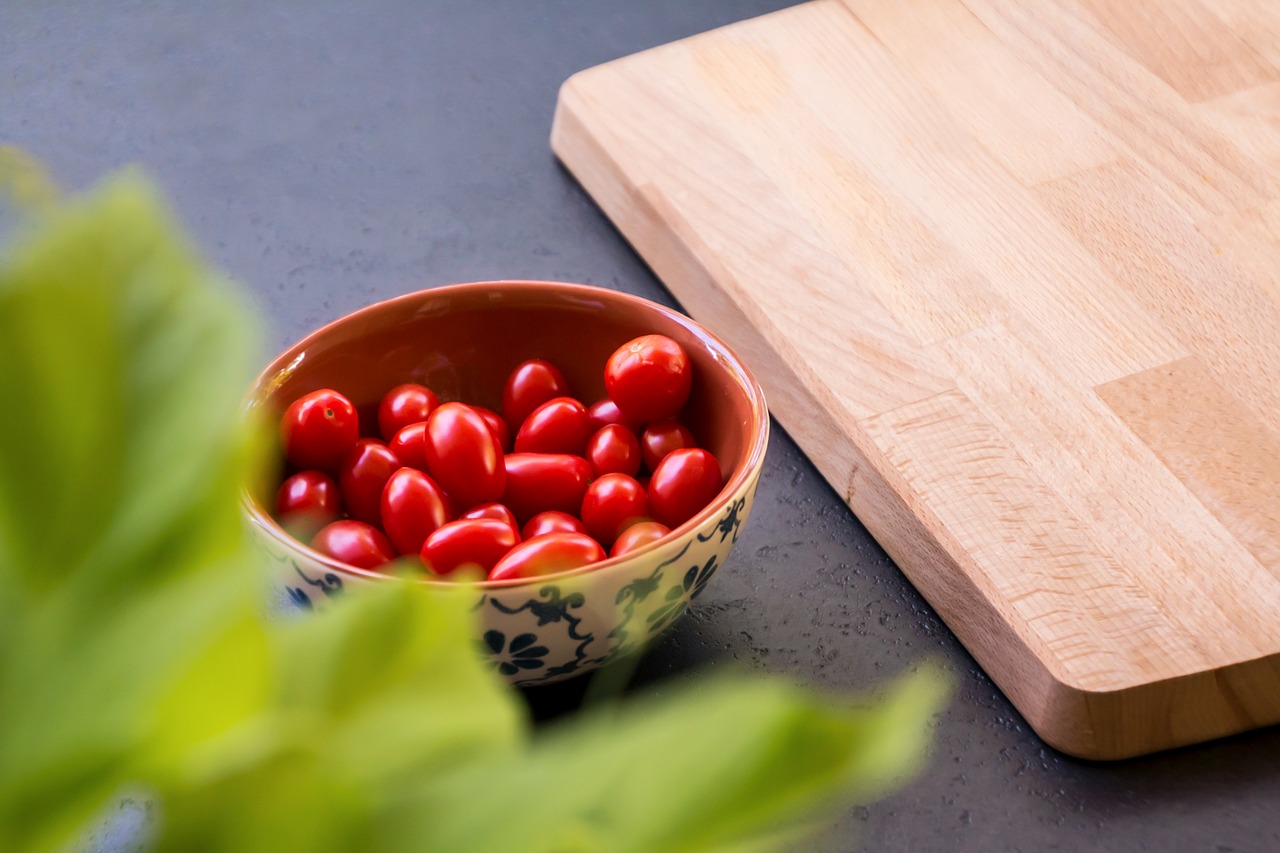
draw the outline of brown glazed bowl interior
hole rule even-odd
[[[550,282],[500,281],[445,286],[408,294],[358,310],[315,331],[277,357],[262,372],[251,391],[250,406],[262,407],[273,424],[293,400],[319,388],[331,388],[347,396],[358,408],[363,434],[377,436],[376,408],[381,397],[398,383],[417,382],[432,388],[444,401],[459,400],[500,410],[503,385],[510,371],[523,360],[540,357],[560,367],[569,381],[572,393],[588,405],[605,396],[603,373],[606,360],[618,346],[639,335],[657,333],[676,339],[688,353],[695,371],[693,393],[681,416],[699,443],[719,458],[727,485],[719,498],[673,533],[698,526],[721,509],[720,505],[761,463],[767,437],[768,416],[761,389],[748,370],[720,340],[687,317],[641,298],[590,286]],[[246,495],[246,508],[253,522],[334,569],[367,577],[380,576],[332,560],[290,539],[266,511],[279,478],[259,493]],[[596,572],[647,551],[643,549],[589,568]],[[493,586],[523,582],[485,582]]]

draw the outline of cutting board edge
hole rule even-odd
[[[833,438],[846,444],[828,457],[846,464],[814,462],[827,480],[1015,706],[1042,739],[1064,753],[1092,760],[1114,760],[1134,757],[1280,722],[1280,705],[1245,713],[1227,682],[1268,678],[1280,684],[1280,653],[1115,689],[1089,690],[1050,666],[1054,656],[1033,650],[1034,640],[1020,634],[1008,612],[982,590],[955,552],[917,515],[886,473],[888,465],[869,438],[863,447],[841,435],[829,412],[726,293],[698,255],[655,208],[653,197],[632,182],[590,129],[590,118],[575,108],[576,89],[593,85],[610,63],[574,74],[561,87],[552,124],[551,147],[556,156],[692,317],[718,316],[714,330],[747,360],[762,381],[780,423],[803,446],[807,428],[819,431],[828,448]],[[1138,708],[1167,708],[1197,700],[1237,709],[1231,715],[1192,714],[1193,723],[1175,731],[1124,726]],[[871,473],[862,488],[845,488],[857,471]]]

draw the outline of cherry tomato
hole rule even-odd
[[[568,381],[560,370],[547,361],[535,359],[523,362],[514,369],[505,383],[502,402],[502,413],[512,431],[517,431],[531,412],[541,404],[553,398],[570,395]]]
[[[599,543],[584,534],[574,533],[550,533],[527,540],[511,549],[494,567],[489,576],[489,580],[531,579],[577,568],[603,560],[606,556]]]
[[[610,424],[620,424],[636,432],[642,424],[626,417],[612,400],[607,397],[598,401],[588,408],[588,416],[591,427],[593,433],[603,427]]]
[[[416,469],[425,472],[429,470],[425,449],[426,421],[407,425],[396,433],[387,446],[399,460],[402,466]]]
[[[362,437],[344,460],[339,470],[342,503],[350,517],[376,526],[381,524],[381,498],[386,482],[394,472],[402,466],[401,461],[389,447],[376,439]]]
[[[518,532],[520,528],[515,515],[504,504],[493,502],[488,502],[477,505],[461,515],[459,519],[497,519],[505,522]]]
[[[311,548],[349,565],[366,569],[376,568],[395,558],[395,551],[385,535],[376,528],[363,522],[352,520],[340,520],[331,523],[320,530],[311,540]]]
[[[482,416],[465,404],[452,402],[443,404],[434,411],[427,422],[425,437],[425,453],[430,472],[460,509],[499,499],[503,495],[506,479],[503,449]]]
[[[687,355],[677,342],[663,335],[646,335],[634,339],[616,350],[607,361],[604,376],[607,393],[624,415],[646,423],[671,417],[677,414],[688,399],[692,381],[692,367]]]
[[[581,518],[589,534],[604,546],[609,547],[626,528],[635,523],[645,520],[648,513],[648,499],[644,488],[633,477],[618,473],[609,473],[590,483],[584,497],[581,510]]]
[[[496,411],[480,406],[471,407],[483,418],[496,438],[504,453],[511,452],[512,448],[512,433],[505,420]]]
[[[640,437],[639,442],[644,462],[650,471],[655,471],[663,458],[670,452],[677,449],[696,447],[696,443],[690,430],[674,419],[665,419],[647,425]]]
[[[448,500],[440,485],[425,473],[411,468],[400,468],[391,475],[384,488],[381,504],[382,527],[398,554],[418,554],[428,536],[437,529],[451,520],[452,516]]]
[[[557,397],[542,404],[529,414],[520,427],[515,439],[515,452],[582,454],[590,434],[587,410],[580,401],[570,397]]]
[[[409,383],[397,386],[389,391],[381,400],[378,411],[378,422],[381,435],[388,441],[392,440],[398,431],[411,424],[425,421],[433,410],[439,405],[439,397],[424,385]]]
[[[291,527],[300,523],[314,530],[338,518],[340,511],[340,496],[338,486],[331,477],[319,471],[307,470],[295,474],[284,481],[277,492],[275,509],[277,518]]]
[[[666,526],[658,522],[650,521],[642,521],[628,527],[618,536],[609,553],[609,557],[617,557],[639,549],[666,536],[671,531]]]
[[[641,464],[641,447],[634,433],[626,426],[619,424],[608,424],[594,433],[588,441],[586,449],[586,457],[590,463],[594,474],[600,476],[609,473],[620,473],[635,477]]]
[[[654,519],[673,529],[698,513],[718,495],[724,484],[719,464],[714,455],[703,449],[685,448],[672,451],[662,461],[652,475],[648,488],[649,509]]]
[[[505,456],[506,486],[502,500],[522,522],[545,510],[557,510],[572,514],[578,511],[591,476],[590,464],[582,457],[563,454],[548,454],[514,453]]]
[[[522,539],[529,539],[539,535],[561,532],[588,533],[587,528],[579,518],[568,513],[552,510],[538,513],[528,520],[521,531]]]
[[[281,421],[281,438],[286,457],[295,466],[302,469],[316,469],[328,472],[334,472],[359,438],[359,422],[355,408],[347,398],[330,389],[321,389],[298,398],[287,409]]]
[[[486,576],[499,560],[520,542],[520,537],[513,527],[502,521],[490,518],[462,519],[445,524],[432,532],[423,545],[419,555],[428,571],[438,576],[446,577],[460,570],[468,570]]]

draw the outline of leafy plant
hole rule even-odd
[[[86,827],[123,793],[139,791],[157,806],[151,844],[165,850],[723,851],[773,850],[848,797],[875,797],[919,767],[942,689],[937,674],[927,670],[902,680],[875,704],[857,704],[770,678],[702,678],[643,699],[600,708],[544,730],[532,730],[517,694],[480,665],[472,643],[471,598],[392,583],[355,596],[329,612],[296,619],[269,618],[255,555],[243,535],[238,492],[255,467],[257,432],[242,419],[239,402],[257,359],[252,311],[242,296],[204,267],[142,177],[124,173],[79,200],[47,205],[0,263],[0,728],[0,850],[64,849],[82,844]]]

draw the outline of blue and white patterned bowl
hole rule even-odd
[[[546,358],[562,368],[575,392],[588,402],[603,396],[603,364],[614,348],[638,334],[661,333],[680,341],[694,365],[694,391],[683,415],[701,445],[713,451],[725,469],[726,485],[717,499],[663,540],[594,566],[530,581],[479,583],[477,642],[497,670],[517,684],[549,683],[588,671],[618,657],[641,650],[676,620],[723,566],[752,507],[770,428],[762,390],[744,365],[718,338],[678,312],[633,296],[587,286],[545,282],[486,282],[425,290],[365,308],[321,328],[279,356],[262,372],[251,393],[251,404],[276,414],[300,395],[321,387],[334,387],[355,401],[364,421],[387,388],[409,380],[427,384],[447,399],[462,399],[494,407],[507,372],[522,359]],[[245,494],[245,509],[257,542],[268,557],[273,583],[303,610],[321,608],[365,584],[398,582],[382,574],[351,568],[313,550],[286,534],[263,508],[263,495]]]

